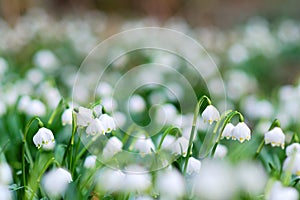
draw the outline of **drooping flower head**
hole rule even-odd
[[[264,138],[265,140],[265,144],[271,144],[272,147],[279,146],[283,149],[285,144],[284,145],[285,140],[285,136],[281,128],[280,127],[276,127],[274,128],[266,133],[265,132]]]
[[[211,123],[212,125],[213,121],[218,121],[220,119],[220,115],[218,110],[212,105],[208,105],[204,111],[202,112],[202,116],[205,122],[208,121],[210,125]]]
[[[242,143],[246,140],[248,140],[248,142],[251,138],[251,132],[250,128],[245,124],[247,123],[241,122],[240,122],[233,128],[232,133],[232,139],[235,140],[237,139],[238,140]]]
[[[50,143],[54,143],[55,142],[54,137],[54,136],[51,130],[43,127],[42,128],[41,127],[35,135],[34,134],[33,141],[37,148],[41,148],[42,146],[47,145]]]

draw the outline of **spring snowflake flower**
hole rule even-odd
[[[78,113],[76,113],[77,121],[77,125],[80,126],[85,127],[89,125],[93,119],[93,111],[89,109],[83,107],[79,107],[78,109]]]
[[[100,171],[99,172],[97,180],[97,189],[104,192],[104,191],[107,192],[107,191],[112,192],[119,191],[122,189],[124,180],[125,178],[125,174],[121,171],[108,168],[105,168]]]
[[[248,142],[251,138],[251,131],[247,125],[243,122],[239,122],[234,128],[232,131],[232,139],[235,140],[237,139],[238,140],[242,143],[246,140],[248,140]]]
[[[42,128],[41,127],[35,135],[34,134],[33,141],[37,148],[44,147],[42,146],[46,145],[50,143],[54,143],[55,142],[53,134],[51,130],[43,127]]]
[[[224,138],[229,139],[232,137],[232,130],[234,129],[234,125],[230,123],[226,124],[226,125],[222,133],[222,138],[226,137]]]
[[[95,155],[91,155],[87,157],[86,158],[84,162],[84,167],[88,169],[91,169],[95,167],[96,163],[96,161],[97,157]]]
[[[6,200],[10,200],[12,199],[12,195],[10,190],[7,186],[1,185],[0,186],[0,195],[1,199]]]
[[[140,137],[136,140],[136,141],[134,145],[134,149],[140,152],[140,153],[144,153],[146,154],[150,153],[155,150],[155,146],[151,139],[152,138],[147,138],[144,136]]]
[[[187,174],[191,175],[194,174],[198,174],[200,171],[201,166],[201,162],[193,157],[190,157],[188,161],[187,170]]]
[[[288,156],[292,156],[295,151],[297,155],[298,154],[300,153],[300,144],[298,143],[294,143],[286,147],[286,155]]]
[[[215,151],[214,158],[224,158],[227,154],[228,150],[226,146],[224,145],[218,144],[218,146],[217,146]]]
[[[110,159],[111,158],[116,154],[121,151],[122,151],[123,144],[122,143],[118,138],[114,136],[115,137],[111,137],[107,142],[103,150],[103,154],[102,152],[104,158],[106,159]]]
[[[103,114],[102,113],[103,106],[101,105],[96,105],[93,109],[93,110],[96,115],[96,117],[98,117]]]
[[[40,101],[35,99],[36,100],[32,100],[28,106],[26,110],[26,112],[28,115],[35,116],[44,116],[46,113],[46,108],[43,102]]]
[[[289,169],[291,169],[291,173],[295,175],[300,176],[300,154],[298,153],[293,156],[288,156],[285,160],[283,164],[283,170],[286,171]]]
[[[67,188],[69,183],[73,181],[70,172],[62,168],[58,168],[50,171],[45,174],[42,181],[43,188],[44,188],[46,193],[50,196],[52,197],[56,197],[63,196]]]
[[[116,130],[116,126],[113,118],[110,116],[106,114],[104,114],[100,116],[99,119],[103,125],[103,126],[105,130],[105,132],[109,133],[113,130]]]
[[[266,133],[265,134],[265,144],[271,144],[272,147],[279,146],[283,149],[285,144],[284,145],[285,140],[285,136],[281,128],[277,127],[274,128]]]
[[[156,180],[156,184],[155,184],[157,189],[160,193],[161,197],[161,199],[179,199],[184,195],[185,189],[185,184],[184,179],[180,173],[176,170],[174,169],[169,170],[160,172],[159,173]]]
[[[148,171],[144,168],[140,166],[134,165],[132,165],[127,167],[124,180],[122,188],[123,191],[130,192],[138,192],[145,191],[150,187],[152,182],[151,181],[152,179],[150,174],[145,172]]]
[[[203,110],[202,116],[205,122],[208,121],[210,125],[211,124],[212,124],[213,121],[218,121],[220,119],[220,115],[218,110],[212,105],[208,105],[204,111]]]
[[[72,110],[73,109],[69,108],[67,109],[63,112],[63,113],[61,117],[62,124],[63,126],[68,125],[66,124],[72,125]]]
[[[129,110],[135,113],[139,113],[145,110],[146,106],[145,100],[140,96],[138,95],[133,95],[129,100]]]
[[[106,130],[104,124],[100,120],[96,118],[97,119],[93,119],[86,129],[86,133],[89,135],[104,134],[105,134]]]
[[[11,183],[13,179],[12,178],[12,172],[10,166],[6,163],[0,163],[0,186],[1,184],[3,185],[7,185]]]
[[[273,185],[270,193],[267,197],[267,200],[283,200],[281,199],[290,200],[298,200],[299,195],[297,190],[294,188],[290,187],[286,187],[282,186],[282,184],[278,181],[276,181]]]

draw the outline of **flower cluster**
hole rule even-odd
[[[242,144],[245,140],[249,141],[251,138],[251,131],[247,124],[243,122],[239,122],[236,126],[230,123],[226,124],[226,125],[222,133],[222,138],[230,139],[231,138],[233,140],[237,140],[241,142]]]

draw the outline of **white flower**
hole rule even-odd
[[[93,109],[93,110],[96,115],[96,117],[99,117],[102,113],[103,106],[101,105],[96,105]]]
[[[103,125],[103,126],[105,130],[105,132],[109,133],[110,132],[113,130],[116,130],[116,126],[113,118],[110,116],[106,114],[104,114],[100,116],[99,119]]]
[[[262,194],[265,188],[267,181],[267,175],[264,169],[260,164],[253,162],[248,161],[244,161],[240,163],[239,163],[235,171],[236,176],[235,177],[237,178],[240,189],[246,192],[251,194],[256,195]]]
[[[140,152],[141,153],[149,154],[150,153],[155,150],[155,146],[151,139],[152,138],[147,138],[144,136],[138,138],[137,139],[134,145],[134,149]]]
[[[122,151],[123,144],[122,143],[118,138],[114,136],[115,137],[111,137],[107,142],[103,150],[103,154],[102,152],[104,158],[107,159],[111,158],[112,157],[119,152]]]
[[[31,99],[29,96],[22,96],[19,101],[18,106],[18,110],[21,112],[25,112],[28,106],[30,105]]]
[[[69,108],[67,109],[63,112],[63,113],[61,117],[62,124],[63,126],[68,125],[66,124],[72,125],[72,110],[73,109]]]
[[[54,149],[55,145],[55,142],[50,142],[48,143],[43,145],[42,148],[42,149],[46,151],[50,151]]]
[[[283,187],[281,183],[278,181],[276,181],[273,185],[270,193],[267,197],[267,200],[298,200],[299,195],[297,190],[295,188],[289,187]]]
[[[286,147],[286,155],[288,156],[292,156],[295,151],[298,155],[300,152],[300,144],[298,143],[294,143]]]
[[[281,146],[282,150],[284,148],[285,136],[281,128],[277,127],[274,128],[266,133],[265,134],[264,139],[265,137],[265,144],[271,144],[273,148],[274,147],[277,146]]]
[[[80,126],[85,127],[89,125],[93,119],[93,111],[89,109],[83,107],[79,107],[78,109],[78,113],[76,113],[76,117],[77,125]]]
[[[51,71],[57,67],[58,63],[57,57],[51,51],[47,50],[39,50],[34,56],[34,62],[35,66],[42,68],[44,70],[49,70]]]
[[[200,171],[201,166],[201,162],[193,157],[190,157],[188,161],[187,169],[186,173],[191,175],[192,174],[198,174]]]
[[[288,156],[285,160],[283,164],[283,170],[286,171],[289,169],[291,169],[291,173],[295,175],[300,176],[300,154],[296,154],[293,156]]]
[[[184,180],[182,176],[177,170],[173,169],[171,170],[159,172],[158,176],[157,177],[155,185],[160,194],[162,200],[163,199],[178,199],[184,195],[185,189],[185,184]]]
[[[42,181],[43,188],[44,188],[46,193],[50,196],[52,197],[56,197],[64,195],[69,183],[73,181],[72,178],[71,174],[66,170],[62,168],[58,168],[50,171],[45,174]]]
[[[218,110],[212,105],[208,105],[204,111],[203,110],[202,116],[205,122],[208,121],[210,125],[213,121],[218,121],[220,119],[220,115]]]
[[[224,138],[224,136],[227,140],[228,139],[232,137],[232,130],[234,129],[234,125],[230,123],[226,124],[226,125],[222,133],[220,134],[222,134],[222,138]]]
[[[188,146],[189,142],[186,138],[182,137],[179,138],[175,141],[173,145],[170,146],[171,151],[176,154],[185,156],[187,153]]]
[[[242,144],[245,140],[248,140],[248,142],[251,138],[251,131],[247,125],[243,122],[239,122],[234,128],[232,131],[232,139],[234,140],[238,139]]]
[[[131,111],[135,113],[138,113],[144,111],[145,107],[146,109],[146,104],[144,99],[141,96],[137,95],[133,95],[129,100],[129,111]]]
[[[86,158],[84,162],[84,167],[88,169],[91,169],[95,167],[97,157],[95,155],[91,155],[87,157]]]
[[[32,100],[26,109],[26,113],[29,115],[34,116],[44,116],[46,113],[46,109],[45,104],[38,100]]]
[[[0,186],[0,196],[2,200],[10,200],[12,199],[12,195],[11,192],[7,186],[1,185]]]
[[[109,168],[105,168],[100,171],[100,172],[97,179],[97,188],[102,191],[109,192],[120,191],[122,188],[125,177],[125,175],[122,171],[118,170],[114,170]]]
[[[42,127],[42,129],[41,127],[35,135],[34,134],[33,141],[37,148],[39,148],[45,145],[46,144],[50,143],[54,143],[55,142],[54,137],[52,131],[46,128]]]
[[[226,146],[224,145],[218,144],[215,151],[214,158],[224,158],[227,154],[228,150]]]
[[[208,199],[219,200],[232,199],[232,196],[235,192],[235,187],[236,185],[233,172],[231,166],[224,161],[218,160],[204,160],[202,164],[200,172],[198,175],[192,177],[191,186],[188,188],[191,188],[193,196],[198,197],[192,199]]]
[[[129,166],[126,170],[125,177],[123,184],[123,188],[122,186],[123,191],[130,192],[138,192],[147,190],[151,185],[151,181],[152,179],[150,174],[148,173],[146,173],[146,169],[136,165],[131,165],[133,166]]]
[[[6,163],[0,163],[0,185],[3,184],[3,185],[7,185],[11,183],[13,179],[12,178],[12,172],[10,166]]]
[[[92,119],[91,123],[90,123],[86,129],[86,133],[89,135],[104,134],[105,134],[105,128],[104,124],[100,120],[96,118],[97,119]]]

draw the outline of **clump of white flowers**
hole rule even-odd
[[[212,125],[213,121],[219,121],[220,117],[220,114],[218,110],[212,105],[208,105],[204,111],[202,112],[202,116],[204,120],[204,122],[208,121],[210,125],[211,123]]]
[[[109,133],[114,130],[116,130],[116,125],[113,118],[110,116],[106,114],[102,114],[102,106],[100,107],[95,106],[96,109],[92,110],[87,108],[81,107],[79,107],[76,113],[76,117],[77,125],[80,127],[87,127],[85,132],[89,135],[93,135]],[[95,118],[94,114],[95,115],[97,116]]]
[[[220,137],[224,138],[225,137],[227,139],[237,140],[241,142],[242,144],[245,140],[249,141],[251,138],[251,131],[247,124],[243,122],[239,122],[236,126],[230,123],[226,124],[226,125],[222,133],[221,132],[222,136]]]
[[[42,128],[41,127],[35,135],[34,134],[33,141],[37,148],[40,148],[45,146],[46,148],[52,143],[54,144],[55,141],[54,136],[51,130],[43,127]]]
[[[42,184],[45,191],[50,197],[56,197],[63,196],[68,186],[68,184],[72,182],[73,181],[70,172],[69,172],[65,169],[61,168],[57,168],[50,171],[45,174],[42,181]]]
[[[265,144],[271,144],[272,147],[278,146],[284,149],[285,141],[285,136],[281,128],[279,127],[274,127],[274,128],[270,130],[266,133],[265,133],[264,137],[265,141]]]
[[[28,96],[22,96],[20,99],[18,106],[18,110],[21,112],[23,112],[31,116],[44,116],[46,113],[46,108],[44,104],[44,103],[39,100],[35,99],[32,99]]]

